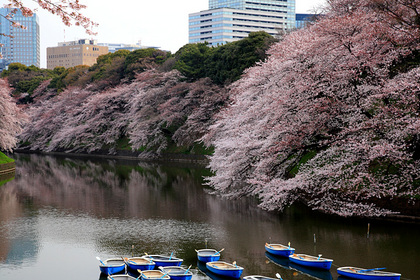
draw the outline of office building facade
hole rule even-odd
[[[209,10],[189,14],[189,43],[202,43],[206,42],[210,45],[216,46],[242,39],[248,36],[249,32],[264,31],[275,37],[281,31],[291,30],[295,28],[295,0],[257,0],[251,1],[239,0],[209,0]]]
[[[82,39],[75,41],[64,42],[58,43],[58,47],[47,47],[47,69],[53,69],[56,67],[63,67],[67,68],[76,66],[81,65],[91,66],[96,63],[97,58],[101,55],[108,54],[108,46],[99,46],[95,40]]]
[[[2,55],[0,59],[0,71],[6,68],[10,63],[20,63],[29,66],[33,65],[40,68],[40,36],[39,17],[35,14],[30,17],[23,16],[20,10],[16,10],[16,13],[8,20],[7,18],[14,9],[6,8],[0,8],[0,33],[3,35],[0,35],[0,51]],[[18,23],[26,28],[15,27],[11,21]]]
[[[314,14],[296,14],[296,28],[299,29],[304,28],[310,23],[314,21],[318,15]]]

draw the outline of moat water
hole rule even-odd
[[[150,254],[171,254],[182,259],[185,266],[192,265],[193,280],[216,279],[214,275],[208,276],[202,264],[197,261],[195,249],[209,248],[224,249],[221,260],[236,263],[245,268],[242,276],[258,274],[273,277],[278,272],[284,280],[339,279],[336,270],[338,266],[353,266],[365,268],[387,267],[387,271],[402,273],[402,279],[419,279],[420,247],[420,225],[392,223],[374,220],[353,220],[333,218],[295,207],[289,208],[283,213],[268,213],[259,209],[254,199],[227,200],[211,193],[204,183],[203,178],[212,174],[202,165],[175,163],[161,163],[82,157],[67,157],[13,154],[16,164],[16,174],[14,179],[0,186],[0,280],[33,279],[90,280],[107,278],[99,273],[97,255],[102,259],[115,257]],[[280,259],[266,254],[264,247],[265,242],[286,244],[290,242],[297,252],[313,255],[321,254],[334,260],[332,269],[326,272],[307,269],[292,264],[286,259]]]

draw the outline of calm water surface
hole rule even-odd
[[[254,200],[229,201],[210,194],[203,185],[202,177],[210,174],[201,166],[173,163],[164,164],[90,158],[73,158],[15,154],[16,164],[16,178],[0,187],[0,280],[30,279],[34,280],[49,279],[71,280],[80,279],[93,280],[106,278],[100,275],[96,256],[105,259],[112,257],[152,254],[171,254],[184,259],[183,266],[191,265],[195,280],[211,279],[204,273],[206,268],[197,262],[195,250],[207,247],[219,250],[223,248],[222,260],[229,262],[235,261],[245,268],[243,276],[257,274],[274,277],[279,272],[285,280],[332,279],[343,279],[336,274],[336,267],[351,265],[365,268],[386,267],[390,271],[402,273],[402,279],[420,279],[420,227],[415,225],[385,223],[376,221],[352,221],[321,216],[301,209],[289,209],[283,214],[270,214],[258,209]],[[334,259],[333,267],[330,272],[308,270],[291,264],[286,260],[273,258],[265,253],[264,244],[268,241],[285,244],[291,242],[297,253],[318,254]],[[367,237],[367,223],[371,223],[369,239]]]

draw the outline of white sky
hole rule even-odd
[[[188,14],[208,9],[208,0],[115,0],[80,0],[88,7],[82,12],[100,25],[94,31],[99,33],[94,37],[85,33],[83,28],[75,26],[67,27],[62,24],[59,18],[40,9],[35,12],[39,15],[41,39],[41,67],[46,69],[46,48],[57,46],[57,42],[70,41],[85,38],[94,38],[100,43],[119,43],[134,44],[141,40],[141,44],[145,46],[155,46],[175,53],[179,48],[188,43]],[[317,7],[325,3],[325,0],[296,0],[296,13],[311,13]],[[32,8],[38,7],[29,0],[25,4]]]

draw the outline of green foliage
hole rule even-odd
[[[393,164],[391,160],[385,159],[376,159],[369,163],[369,172],[370,172],[376,176],[383,175],[395,175],[400,173],[400,166],[398,165]]]
[[[50,70],[46,69],[41,69],[32,65],[28,67],[20,63],[11,63],[7,70],[2,71],[1,75],[2,79],[7,77],[7,79],[14,89],[13,94],[28,93],[30,97],[34,90],[39,86],[42,81],[52,78],[54,76],[54,72]]]
[[[8,70],[4,70],[1,74],[2,77],[8,76],[10,73],[18,71],[24,71],[28,68],[26,66],[20,63],[12,63],[8,66]]]
[[[127,50],[119,50],[113,53],[109,53],[98,57],[97,62],[90,67],[84,66],[77,66],[62,70],[62,67],[54,69],[54,72],[57,73],[56,77],[50,82],[50,88],[55,88],[59,92],[70,86],[84,86],[90,83],[96,83],[96,88],[100,90],[106,87],[115,86],[125,79],[133,79],[136,72],[141,72],[149,68],[158,67],[164,63],[171,55],[166,52],[151,48],[146,49],[141,49],[131,52]]]
[[[136,73],[142,72],[148,69],[153,68],[157,68],[162,65],[163,65],[166,60],[171,57],[171,53],[156,49],[152,48],[145,49],[141,49],[130,52],[125,59],[123,72],[125,77],[129,79],[133,79]]]
[[[191,81],[195,81],[201,78],[208,77],[215,83],[220,85],[232,83],[240,78],[244,70],[254,65],[257,61],[262,61],[266,59],[266,52],[271,45],[277,40],[264,31],[256,32],[250,33],[248,37],[238,41],[233,42],[217,47],[212,48],[208,47],[206,43],[188,44],[183,47],[175,54],[176,62],[174,68],[177,69]]]
[[[213,49],[209,48],[206,43],[198,43],[196,44],[188,44],[180,48],[175,54],[175,58],[176,60],[174,68],[180,71],[188,80],[193,81],[197,80],[201,78],[207,77],[208,73],[206,63],[212,59],[212,54]]]
[[[310,160],[315,157],[318,152],[315,150],[310,150],[306,152],[300,157],[300,158],[298,163],[294,165],[288,173],[289,177],[294,177],[299,172],[299,168],[304,164]]]
[[[127,137],[122,137],[116,141],[118,151],[119,150],[127,150],[131,151],[132,150],[130,142],[130,139]]]
[[[222,84],[234,82],[240,78],[245,69],[255,65],[256,62],[263,61],[266,59],[266,52],[271,45],[277,40],[265,32],[259,31],[261,32],[256,32],[250,33],[248,37],[241,40],[226,44],[219,47],[214,51],[212,60],[208,61],[207,69],[209,70],[208,75],[216,84]]]
[[[78,86],[82,86],[86,85],[88,80],[90,76],[86,75],[89,67],[85,65],[81,65],[79,66],[71,67],[64,70],[63,71],[62,67],[56,68],[53,70],[57,73],[61,73],[62,74],[54,76],[54,77],[50,83],[49,88],[55,88],[59,92],[63,91],[67,86],[71,85]]]
[[[123,72],[125,59],[131,52],[127,50],[118,50],[118,51],[104,55],[98,57],[97,61],[94,65],[89,68],[90,81],[98,81],[108,79],[112,79],[111,84],[114,85],[118,84],[123,77]]]
[[[14,94],[28,93],[23,102],[31,102],[31,96],[34,91],[44,80],[51,79],[48,88],[54,89],[59,93],[69,86],[85,86],[90,83],[95,83],[98,90],[108,87],[116,86],[124,80],[132,80],[136,74],[152,68],[160,69],[162,71],[169,71],[176,68],[190,81],[195,81],[205,77],[211,78],[214,83],[221,85],[230,83],[239,79],[245,69],[266,58],[266,51],[276,39],[264,32],[254,32],[244,39],[217,47],[208,47],[206,43],[188,44],[179,49],[175,55],[164,51],[152,48],[135,50],[136,51],[121,50],[98,57],[97,63],[90,67],[81,65],[69,68],[57,67],[53,70],[41,69],[34,66],[27,67],[19,63],[13,63],[9,65],[9,69],[2,72],[1,77],[8,77],[10,83],[14,89]]]

